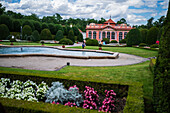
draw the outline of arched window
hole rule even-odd
[[[89,36],[90,40],[92,37],[92,33],[93,32],[89,31]]]
[[[122,32],[119,32],[119,41],[122,40]]]
[[[112,32],[111,39],[115,39],[115,32]]]
[[[93,34],[93,39],[96,39],[96,31],[94,31]]]
[[[124,32],[124,40],[126,38],[127,32]]]
[[[110,39],[110,32],[107,32],[107,38]]]
[[[101,32],[99,30],[99,39],[101,39]]]
[[[102,38],[105,38],[105,32],[102,33]]]

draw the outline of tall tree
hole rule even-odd
[[[28,36],[32,35],[32,30],[30,26],[29,25],[25,25],[23,28],[22,33],[22,38],[24,41],[27,37]]]
[[[153,27],[149,29],[147,36],[146,43],[149,45],[155,44],[156,43],[159,31],[160,30],[156,27]]]
[[[0,2],[0,14],[1,16],[4,12],[5,10],[5,6],[4,8]]]
[[[68,35],[68,39],[73,40],[71,41],[75,42],[75,38],[73,30],[70,30]]]
[[[13,30],[11,31],[17,32],[21,32],[21,22],[18,20],[13,20]]]
[[[6,40],[7,38],[10,34],[8,27],[4,24],[1,24],[0,27],[0,40]]]
[[[55,38],[55,40],[59,41],[64,38],[63,33],[60,29],[59,31],[57,31]]]
[[[152,26],[153,28],[153,22],[154,18],[152,16],[151,18],[147,20],[147,27],[149,30]]]
[[[4,24],[8,26],[9,30],[12,31],[12,26],[13,28],[12,24],[12,20],[9,16],[5,15],[1,15],[0,18],[0,24]]]
[[[127,24],[126,20],[123,18],[121,18],[118,22],[117,20],[117,24]]]

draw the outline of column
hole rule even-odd
[[[122,31],[123,35],[122,33],[122,39],[124,39],[124,31]]]
[[[110,42],[111,40],[112,30],[111,32],[110,30]]]
[[[117,31],[117,39],[116,39],[119,43],[119,31]]]

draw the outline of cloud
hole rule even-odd
[[[160,6],[161,5],[163,9],[167,9],[168,7],[168,0],[164,0],[166,1],[160,2]]]

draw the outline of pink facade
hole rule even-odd
[[[98,41],[102,41],[103,38],[109,38],[111,42],[112,39],[113,40],[117,40],[118,42],[126,37],[127,33],[133,28],[130,26],[125,25],[127,24],[117,24],[113,21],[110,18],[109,20],[102,24],[89,23],[91,24],[89,25],[87,25],[86,28],[86,38],[97,39]]]

